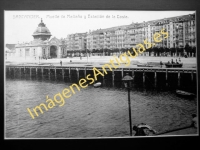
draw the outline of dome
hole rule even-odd
[[[34,32],[32,36],[35,38],[33,39],[40,39],[45,40],[49,38],[50,38],[51,34],[49,30],[43,22],[42,18],[41,21],[38,26]]]

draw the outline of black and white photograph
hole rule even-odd
[[[78,139],[109,138],[130,138],[181,136],[198,136],[198,98],[197,85],[198,81],[197,72],[197,40],[196,11],[180,10],[167,11],[105,10],[4,10],[4,134],[4,139]]]

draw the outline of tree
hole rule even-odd
[[[163,47],[159,47],[161,48],[158,48],[158,54],[159,56],[164,52],[164,48]]]
[[[185,51],[188,52],[189,52],[190,48],[189,44],[187,42],[185,46]]]
[[[196,55],[196,47],[194,46],[191,51],[192,51],[193,54],[194,52],[194,58]]]
[[[170,48],[171,55],[173,56],[173,53],[176,53],[176,49],[173,47],[174,48]]]
[[[153,47],[152,50],[154,53],[154,55],[155,57],[157,52],[158,54],[158,48],[157,47]]]

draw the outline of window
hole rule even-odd
[[[25,49],[25,56],[30,56],[30,50],[29,49]]]
[[[22,57],[22,50],[20,48],[20,57]]]
[[[33,51],[33,56],[35,56],[35,48]]]

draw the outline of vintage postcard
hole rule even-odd
[[[4,139],[51,139],[88,138],[109,138],[171,136],[185,136],[198,135],[197,84],[197,30],[196,21],[197,17],[195,11],[158,11],[90,10],[20,11],[8,11],[4,12],[4,44],[5,80],[4,105],[5,114]]]

